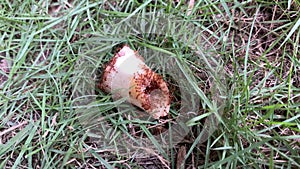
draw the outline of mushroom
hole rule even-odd
[[[170,107],[170,100],[169,91],[166,83],[161,76],[153,71],[145,64],[144,60],[138,53],[134,51],[128,46],[124,45],[120,51],[116,53],[114,57],[110,61],[104,70],[100,83],[98,85],[99,88],[104,91],[112,94],[114,99],[126,98],[126,101],[142,109],[156,119],[167,115],[169,111]]]

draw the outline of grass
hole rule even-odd
[[[20,1],[0,1],[0,58],[10,65],[8,72],[1,68],[0,80],[6,79],[1,85],[0,96],[0,168],[168,168],[255,168],[300,168],[299,149],[300,132],[299,113],[299,48],[300,32],[299,1],[250,1],[238,2],[220,1],[200,1],[195,3],[190,15],[186,15],[189,2],[135,1],[34,1]],[[109,94],[94,90],[103,66],[110,60],[119,43],[126,43],[137,50],[151,68],[162,75],[169,85],[173,100],[168,121],[163,124],[144,118],[134,118],[124,112],[132,112],[131,106],[119,109],[123,101],[114,101]],[[164,138],[154,134],[160,128],[169,129]],[[185,112],[192,107],[193,111]]]

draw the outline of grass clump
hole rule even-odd
[[[151,168],[228,168],[296,168],[300,167],[299,150],[300,131],[299,126],[299,22],[299,1],[289,1],[272,2],[266,1],[224,2],[204,1],[192,3],[188,1],[171,2],[155,1],[75,1],[0,1],[0,57],[1,61],[0,120],[0,168]],[[101,70],[113,54],[112,49],[123,42],[139,51],[151,68],[162,75],[168,83],[173,99],[169,119],[178,119],[186,109],[181,107],[183,102],[200,109],[187,113],[182,130],[187,133],[185,137],[175,144],[176,136],[171,134],[164,138],[158,138],[153,130],[162,127],[159,122],[146,119],[134,119],[124,115],[125,109],[116,109],[123,101],[115,101],[107,94],[94,89]],[[175,133],[174,120],[168,120],[164,127]],[[208,117],[212,117],[210,132],[203,132]],[[162,145],[161,139],[171,144],[166,150]],[[128,140],[132,141],[131,147],[126,146]],[[186,88],[180,88],[180,84],[188,84]],[[150,138],[145,142],[140,142],[141,138]],[[175,66],[180,73],[171,71]],[[218,84],[223,84],[224,88],[218,88]]]

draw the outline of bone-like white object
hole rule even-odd
[[[128,102],[137,106],[141,108],[151,115],[156,119],[167,115],[169,111],[170,107],[170,100],[169,91],[167,85],[161,76],[151,70],[144,62],[143,58],[136,52],[130,49],[126,44],[112,59],[108,64],[104,71],[102,78],[98,86],[101,89],[109,93],[113,94],[114,99],[122,98],[126,98]]]

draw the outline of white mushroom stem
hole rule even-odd
[[[128,102],[137,106],[141,108],[151,115],[156,119],[167,115],[169,111],[170,107],[170,102],[169,91],[167,85],[161,76],[151,70],[144,62],[143,58],[136,52],[130,49],[126,44],[112,59],[107,66],[104,71],[102,79],[99,85],[100,88],[108,93],[112,93],[114,99],[125,98]]]

